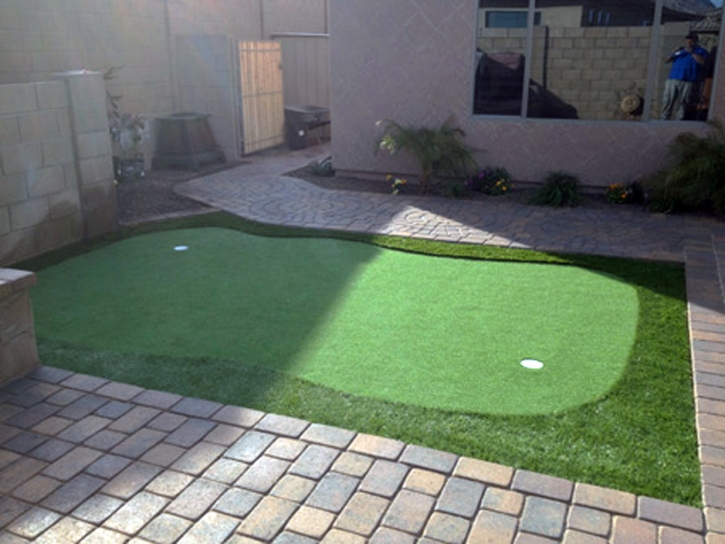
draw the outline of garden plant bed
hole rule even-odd
[[[181,215],[208,212],[213,211],[208,206],[177,194],[173,189],[177,184],[209,174],[243,165],[244,160],[225,164],[212,164],[202,166],[198,171],[182,170],[148,170],[144,178],[126,181],[118,184],[117,189],[119,220],[122,225],[131,225],[146,221],[177,217]],[[391,182],[385,180],[356,178],[343,176],[322,176],[316,173],[313,166],[308,166],[286,173],[285,175],[298,178],[328,190],[351,191],[385,194],[392,194]],[[513,189],[505,195],[493,196],[478,192],[470,192],[461,198],[491,202],[507,202],[528,205],[536,190],[534,186],[514,183]],[[626,209],[636,213],[649,213],[643,205],[636,204],[616,205],[608,201],[603,188],[600,192],[585,191],[581,196],[579,207],[596,210],[618,208]],[[424,196],[414,176],[410,176],[407,184],[401,188],[399,197],[412,196]],[[452,198],[444,195],[441,187],[433,185],[426,198]],[[691,210],[687,213],[700,216],[713,216],[712,212],[705,210]]]
[[[445,194],[442,184],[433,184],[425,196],[414,176],[407,176],[408,182],[400,188],[399,196],[424,196],[428,198],[458,198],[477,201],[492,202],[504,202],[532,206],[531,201],[539,185],[531,183],[518,183],[514,181],[512,191],[502,195],[491,195],[474,191],[468,191],[461,196],[453,197]],[[340,176],[325,176],[317,174],[313,164],[287,173],[286,175],[302,179],[319,187],[330,190],[353,191],[387,194],[392,194],[391,182],[386,180]],[[623,203],[614,203],[608,200],[605,188],[594,189],[590,187],[581,190],[580,200],[576,207],[593,210],[603,210],[620,209],[639,214],[664,213],[650,210],[648,203],[635,202]],[[706,203],[696,206],[679,206],[677,210],[669,213],[685,214],[689,216],[714,218],[720,221],[725,221],[725,214],[719,212]]]
[[[391,182],[386,180],[357,178],[342,176],[323,176],[316,174],[313,166],[308,166],[288,173],[286,175],[307,181],[319,187],[331,190],[356,191],[385,194],[392,194]],[[510,202],[527,205],[537,189],[533,186],[514,183],[512,191],[504,195],[493,196],[478,192],[468,192],[465,196],[457,197],[474,200]],[[580,206],[595,209],[610,208],[614,205],[608,202],[603,193],[583,193]],[[408,182],[402,187],[398,196],[424,196],[421,188],[413,176],[407,176]],[[445,195],[442,186],[433,184],[429,190],[427,197],[453,198]],[[640,205],[633,208],[642,209]]]

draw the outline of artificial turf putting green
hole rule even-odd
[[[367,244],[334,239],[261,237],[221,228],[173,230],[133,237],[42,270],[32,296],[38,336],[98,350],[181,357],[205,357],[241,361],[287,373],[337,390],[371,398],[460,412],[517,415],[558,413],[604,397],[618,381],[628,363],[637,328],[638,300],[636,289],[617,277],[574,266],[518,262],[501,262],[435,257],[384,249]],[[519,362],[530,358],[544,362],[542,370],[525,370]]]

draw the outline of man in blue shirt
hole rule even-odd
[[[679,48],[672,52],[665,62],[672,64],[668,78],[665,83],[661,120],[669,120],[676,105],[675,119],[683,120],[688,112],[695,107],[699,98],[699,92],[702,72],[708,56],[708,52],[698,45],[698,36],[694,33],[689,33],[685,39],[685,46]]]

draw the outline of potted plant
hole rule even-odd
[[[145,177],[145,167],[144,156],[141,150],[141,145],[146,141],[148,134],[148,120],[144,115],[121,113],[120,108],[121,95],[114,95],[107,91],[107,107],[109,122],[109,128],[111,139],[114,144],[114,152],[113,159],[114,173],[118,181],[123,181]],[[113,79],[117,76],[118,67],[111,67],[104,75],[105,80]]]
[[[110,126],[110,130],[112,141],[117,143],[120,153],[114,156],[114,170],[118,180],[123,181],[145,177],[144,156],[139,146],[146,140],[147,128],[147,119],[140,115],[120,114],[117,118],[113,119]]]

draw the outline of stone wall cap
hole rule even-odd
[[[10,292],[15,292],[27,289],[33,286],[37,283],[37,277],[35,273],[28,271],[5,268],[0,268],[0,293],[5,293],[10,287]]]
[[[102,73],[97,71],[85,69],[79,69],[77,70],[71,70],[62,72],[54,73],[53,76],[54,78],[73,77],[77,76],[94,75],[99,75]]]

